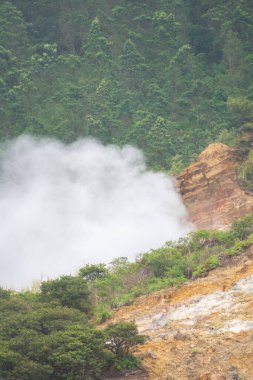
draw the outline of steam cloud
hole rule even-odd
[[[141,151],[129,146],[119,148],[115,146],[105,146],[93,140],[81,140],[70,145],[65,145],[54,140],[38,140],[31,137],[22,137],[1,146],[0,167],[0,286],[20,288],[28,286],[35,280],[51,278],[63,274],[74,273],[80,266],[93,262],[110,262],[114,257],[127,256],[132,260],[137,254],[159,246],[168,240],[176,239],[189,231],[192,226],[185,221],[186,211],[174,188],[172,180],[165,175],[147,171]]]

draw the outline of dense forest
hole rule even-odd
[[[0,5],[0,66],[1,78],[0,139],[12,138],[25,132],[38,136],[52,136],[67,142],[86,136],[93,136],[105,143],[124,144],[130,143],[144,150],[149,165],[156,169],[179,170],[190,161],[210,142],[219,141],[234,145],[241,125],[250,123],[253,116],[253,5],[251,0],[230,1],[204,0],[105,0],[43,0],[39,1],[27,0],[1,0]]]

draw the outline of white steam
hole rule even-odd
[[[172,180],[165,175],[146,171],[141,152],[131,147],[104,146],[94,140],[82,140],[67,146],[54,140],[39,140],[29,137],[22,137],[1,147],[0,165],[0,286],[19,288],[30,285],[32,281],[75,272],[80,266],[93,262],[110,262],[114,257],[127,256],[132,260],[137,254],[162,245],[167,240],[176,239],[189,231],[191,226],[185,222],[186,212],[179,196],[175,191]]]

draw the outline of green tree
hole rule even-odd
[[[72,307],[88,313],[91,312],[91,308],[90,293],[87,286],[86,282],[80,277],[68,276],[65,275],[55,280],[50,280],[42,283],[41,288],[41,299],[47,302],[57,301],[63,306]]]
[[[135,44],[131,39],[127,39],[124,44],[123,49],[122,55],[120,57],[120,63],[122,72],[126,74],[128,76],[136,79],[138,75],[146,69],[144,57],[140,54]]]
[[[38,71],[51,65],[55,63],[57,58],[57,46],[58,45],[54,44],[44,43],[46,44],[38,45],[36,47],[36,54],[34,54],[31,58],[31,63],[32,63],[31,67],[32,71]]]
[[[27,26],[21,11],[10,2],[8,1],[3,1],[0,5],[0,44],[6,49],[10,51],[13,55],[22,57],[25,55],[28,45]]]
[[[112,351],[116,355],[123,356],[128,354],[131,348],[138,344],[144,343],[145,337],[138,334],[137,326],[131,323],[124,322],[120,322],[116,324],[109,324],[105,330],[105,334],[107,338],[106,345],[108,349]]]
[[[228,97],[227,101],[227,105],[230,111],[232,111],[238,117],[238,121],[241,123],[247,122],[253,120],[253,101],[242,96],[234,97],[230,96],[232,97]]]
[[[155,120],[155,116],[151,113],[147,113],[144,118],[141,119],[134,123],[134,124],[130,129],[126,137],[126,141],[136,145],[140,148],[145,150],[146,146],[146,141],[148,133],[153,124]]]
[[[79,270],[78,275],[86,281],[93,281],[98,278],[102,278],[107,276],[108,272],[108,269],[107,269],[105,264],[89,264]]]
[[[180,154],[176,154],[176,155],[172,157],[171,162],[171,166],[169,171],[171,175],[177,175],[181,173],[185,167],[185,166],[183,162],[182,157]]]
[[[104,36],[102,32],[99,18],[95,17],[92,22],[88,34],[88,38],[87,43],[83,46],[84,55],[88,60],[89,62],[94,63],[105,63],[110,61],[111,51],[110,53],[112,43]]]
[[[230,232],[236,239],[240,240],[244,240],[248,238],[252,233],[253,229],[253,215],[249,214],[251,215],[248,215],[243,218],[237,220],[232,224]]]
[[[226,71],[225,78],[227,82],[228,90],[229,95],[234,92],[238,93],[238,88],[242,88],[245,84],[245,64],[244,53],[241,42],[238,37],[237,34],[230,30],[224,32],[224,39],[223,58],[222,63],[224,66]]]
[[[80,326],[73,326],[64,332],[59,332],[50,336],[50,340],[48,343],[50,351],[51,351],[48,359],[53,369],[53,374],[52,378],[56,380],[61,380],[65,378],[68,380],[91,380],[100,378],[102,372],[104,372],[107,368],[110,355],[105,350],[105,340],[103,331],[98,331],[92,328],[84,328]]]
[[[87,115],[85,119],[85,124],[88,136],[92,136],[97,138],[104,142],[106,142],[108,137],[108,131],[105,126],[101,120],[91,115]]]
[[[178,22],[176,21],[175,16],[173,13],[167,13],[164,11],[156,11],[152,19],[153,25],[154,25],[159,37],[167,40],[169,46],[175,47],[177,44],[177,34],[180,26]]]
[[[149,131],[147,138],[148,149],[147,150],[148,161],[154,166],[159,167],[167,167],[168,158],[171,154],[171,136],[168,123],[163,117],[158,117],[153,125]]]

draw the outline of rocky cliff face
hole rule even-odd
[[[236,219],[252,212],[253,212],[253,196],[242,189],[237,178],[237,155],[236,151],[223,144],[217,143],[210,145],[201,153],[196,162],[190,165],[178,178],[178,186],[184,202],[188,210],[190,220],[199,228],[224,228],[229,225]]]

